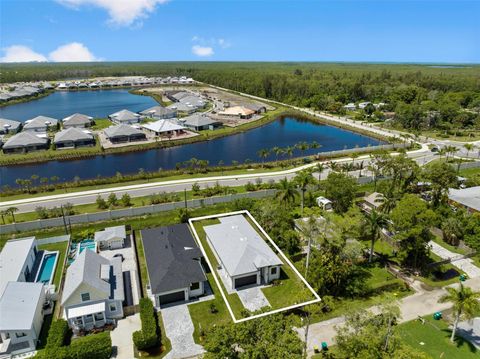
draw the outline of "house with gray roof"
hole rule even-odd
[[[13,134],[18,133],[21,127],[21,122],[7,119],[3,118],[0,118],[0,134]]]
[[[121,143],[141,141],[146,140],[146,134],[141,130],[129,125],[123,124],[119,124],[121,125],[111,126],[107,128],[103,131],[107,139],[113,144],[117,143]]]
[[[102,250],[107,249],[111,249],[109,250],[123,248],[125,243],[126,235],[126,229],[125,225],[119,225],[121,226],[108,227],[101,231],[95,232],[94,237],[95,241]]]
[[[197,109],[200,109],[205,107],[206,106],[206,102],[201,98],[198,96],[194,95],[190,95],[188,96],[183,97],[178,101],[181,103],[193,106]]]
[[[68,322],[75,334],[82,330],[91,330],[111,323],[115,323],[116,319],[123,317],[123,303],[125,299],[124,286],[122,268],[122,258],[115,257],[110,260],[89,249],[84,249],[75,260],[67,269],[61,303],[63,310],[63,316]]]
[[[108,116],[111,121],[117,124],[134,124],[139,122],[140,120],[140,115],[131,111],[124,109],[120,111],[119,111]]]
[[[213,130],[222,126],[222,122],[214,120],[205,114],[200,113],[196,113],[189,116],[182,118],[180,122],[183,126],[189,129],[197,131],[206,130]]]
[[[157,308],[167,304],[180,301],[185,301],[205,294],[205,284],[207,280],[201,261],[203,256],[194,239],[187,224],[177,224],[174,225],[150,229],[146,229],[141,231],[142,240],[145,254],[149,282],[147,288],[147,293]]]
[[[10,153],[25,153],[33,151],[42,150],[48,149],[49,145],[49,139],[47,138],[37,136],[32,132],[20,132],[11,137],[7,140],[3,146],[3,151],[5,154]]]
[[[89,127],[93,125],[93,118],[89,116],[77,113],[67,117],[62,120],[64,130],[65,129],[70,127],[83,128]]]
[[[177,110],[172,108],[168,108],[161,106],[154,106],[152,107],[140,112],[141,115],[145,117],[156,119],[169,119],[177,117]]]
[[[281,267],[283,263],[267,243],[252,226],[242,214],[219,218],[220,223],[204,227],[207,240],[220,266],[219,271],[224,271],[225,279],[232,289],[236,289],[248,285],[259,285],[263,283],[267,284],[276,279],[280,278]]]
[[[28,131],[45,133],[49,130],[57,130],[58,128],[58,123],[59,121],[57,119],[45,116],[38,116],[32,119],[28,120],[27,120],[23,126],[23,131]]]
[[[45,303],[46,292],[42,283],[9,281],[7,284],[0,299],[0,358],[9,358],[12,356],[35,351],[37,343],[39,339],[43,321],[43,307]]]
[[[57,149],[64,148],[90,147],[95,145],[95,139],[92,133],[75,127],[70,127],[55,134],[54,143]]]
[[[194,113],[197,109],[198,108],[192,105],[192,104],[180,102],[176,102],[168,106],[167,108],[176,111],[178,116],[186,116]]]
[[[480,212],[480,186],[476,186],[468,188],[460,189],[455,189],[453,188],[449,189],[448,196],[449,202],[455,206],[465,208],[468,212],[472,213],[476,212]]]

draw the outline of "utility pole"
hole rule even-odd
[[[184,204],[186,211],[187,209],[187,192],[185,187],[184,189]]]
[[[63,222],[64,224],[65,234],[68,235],[68,231],[67,226],[65,215],[63,205],[60,205],[60,207],[62,214]]]

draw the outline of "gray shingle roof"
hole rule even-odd
[[[58,123],[57,119],[45,116],[38,116],[26,122],[24,126],[24,130],[40,128],[46,128],[48,122],[48,126],[55,127],[56,127]]]
[[[72,127],[61,131],[55,134],[54,141],[54,143],[66,141],[67,141],[93,140],[93,135],[89,133],[87,133],[78,128],[76,128]]]
[[[121,258],[113,258],[109,260],[96,253],[89,249],[84,249],[77,258],[70,266],[67,271],[62,297],[62,305],[66,302],[79,286],[83,283],[95,288],[99,291],[105,294],[105,299],[113,299],[124,300],[123,283],[123,276],[121,266]],[[101,278],[101,271],[102,265],[108,265],[112,267],[109,283]]]
[[[193,114],[182,119],[185,125],[190,126],[198,127],[202,126],[206,126],[210,125],[217,124],[220,122],[215,120],[214,120],[207,116],[208,115],[200,114]]]
[[[110,115],[109,116],[110,119],[120,122],[124,122],[137,120],[139,117],[139,115],[131,111],[124,109],[122,110],[117,112]]]
[[[240,275],[254,272],[263,267],[277,265],[281,265],[282,262],[265,241],[250,224],[243,215],[236,215],[227,217],[220,218],[221,223],[204,227],[207,236],[215,251],[220,258],[230,276]]]
[[[154,106],[152,107],[140,112],[140,114],[144,115],[145,116],[162,116],[168,114],[173,114],[177,111],[175,110],[170,108],[166,108],[162,106]]]
[[[203,256],[201,252],[194,240],[187,224],[176,224],[176,225],[144,230],[141,231],[142,238],[152,293],[156,294],[168,291],[189,287],[191,283],[194,283],[207,280],[199,259]]]
[[[99,241],[107,241],[113,238],[117,238],[119,237],[125,239],[126,237],[126,229],[125,225],[121,225],[121,226],[108,227],[101,231],[99,231],[95,232],[94,237],[95,242]]]
[[[448,195],[449,199],[454,201],[467,207],[475,210],[480,212],[480,186],[475,186],[477,187],[473,187],[462,189],[449,189]]]
[[[10,130],[16,131],[20,125],[21,123],[22,122],[7,119],[3,118],[0,118],[0,131],[2,131],[6,128],[8,127],[9,131]]]
[[[8,139],[6,143],[4,144],[3,148],[11,148],[28,146],[35,145],[44,145],[48,143],[48,140],[45,138],[41,138],[37,136],[30,132],[21,132],[16,134]]]
[[[83,125],[90,124],[92,120],[92,117],[85,115],[77,113],[62,119],[63,123],[69,126],[78,125]]]
[[[140,130],[135,128],[129,125],[123,124],[119,124],[121,125],[111,126],[105,129],[104,130],[105,135],[110,138],[110,137],[125,136],[129,136],[138,134],[142,134],[144,133]]]

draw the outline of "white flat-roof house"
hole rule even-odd
[[[108,227],[103,230],[95,232],[94,237],[95,243],[96,241],[101,249],[114,249],[123,248],[126,237],[126,230],[125,225],[120,225],[122,226]]]
[[[220,224],[205,226],[206,237],[221,267],[219,270],[225,270],[226,278],[232,289],[236,289],[243,286],[250,285],[259,285],[263,283],[267,284],[276,279],[280,278],[281,267],[283,263],[266,242],[247,220],[242,214],[219,218]]]
[[[34,351],[39,338],[44,316],[43,309],[45,301],[45,291],[42,283],[22,282],[9,281],[7,284],[0,299],[0,358],[9,358],[13,355]]]
[[[114,323],[116,319],[123,317],[123,302],[125,298],[122,268],[122,258],[117,258],[107,259],[91,250],[84,250],[70,266],[67,270],[61,303],[63,310],[63,316],[68,322],[75,334],[83,330],[88,331],[98,327],[102,327],[110,323]]]

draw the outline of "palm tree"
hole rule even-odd
[[[380,230],[388,224],[387,218],[384,214],[373,209],[370,213],[366,214],[365,219],[365,224],[367,229],[370,234],[371,238],[371,247],[369,257],[369,262],[371,262],[373,258],[374,247],[375,241],[379,238],[380,234]]]
[[[287,178],[284,178],[279,181],[278,185],[278,189],[275,195],[275,198],[279,200],[281,204],[288,206],[295,201],[295,198],[297,194],[296,190],[292,182],[289,182]]]
[[[302,155],[303,156],[304,156],[304,152],[308,150],[310,147],[310,145],[306,142],[300,142],[294,146],[298,149],[299,149]]]
[[[264,163],[265,159],[269,156],[270,152],[270,151],[266,149],[262,149],[258,151],[257,154],[262,160],[262,163]],[[263,165],[262,166],[263,168]]]
[[[398,194],[393,191],[387,191],[387,193],[383,196],[380,197],[375,200],[381,203],[380,207],[379,207],[382,212],[387,214],[391,212],[394,209],[399,198]]]
[[[453,344],[458,324],[461,318],[462,317],[469,319],[473,318],[480,310],[480,303],[478,299],[480,298],[480,292],[474,292],[470,287],[464,287],[463,283],[460,283],[460,288],[458,289],[451,287],[447,287],[444,289],[448,292],[438,300],[442,303],[447,302],[452,302],[455,317],[452,330],[451,341]]]
[[[285,152],[290,158],[291,159],[293,155],[294,147],[288,146],[290,147],[286,147],[284,151],[285,151]]]
[[[4,211],[0,211],[0,216],[2,220],[2,223],[5,224],[5,216],[9,214],[8,213],[5,209]]]
[[[271,153],[274,153],[276,157],[276,161],[278,161],[278,158],[279,156],[283,151],[280,147],[276,146],[274,147],[273,147],[271,151],[273,152]]]
[[[14,207],[11,207],[7,208],[6,212],[9,213],[12,217],[12,221],[15,222],[15,217],[14,213],[18,211],[18,208]]]
[[[307,189],[307,186],[313,182],[313,178],[310,172],[306,171],[301,171],[295,176],[294,181],[299,187],[301,192],[301,213],[303,217],[304,206],[304,203],[305,193]]]
[[[304,277],[307,278],[309,265],[309,261],[310,257],[312,241],[314,241],[319,235],[320,231],[319,224],[316,219],[312,214],[307,221],[302,221],[300,224],[300,230],[303,235],[307,240],[307,254],[305,266],[305,272]]]
[[[470,150],[471,152],[474,148],[474,145],[471,143],[465,143],[463,147],[467,150],[467,154],[466,157],[468,157]]]
[[[324,170],[325,170],[326,166],[322,163],[320,163],[320,162],[316,164],[315,168],[314,168],[317,173],[318,171],[318,181],[322,180],[321,179],[321,175]]]

